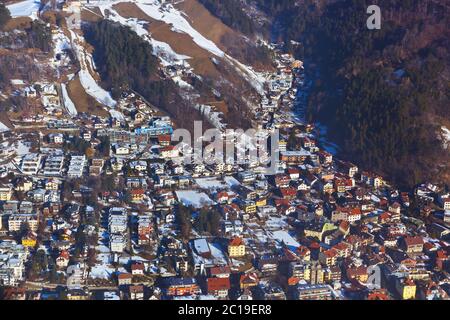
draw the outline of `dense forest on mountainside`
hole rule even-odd
[[[52,36],[50,28],[44,24],[40,22],[32,22],[30,27],[25,30],[27,32],[28,40],[28,46],[31,48],[37,48],[44,52],[50,52],[52,48]]]
[[[225,24],[234,29],[238,30],[243,33],[250,35],[254,33],[254,26],[253,22],[249,16],[244,13],[243,9],[242,4],[240,0],[229,0],[225,1],[209,0],[199,0],[209,11],[222,20]]]
[[[437,123],[429,115],[448,119],[449,93],[448,81],[450,56],[448,32],[449,18],[448,8],[434,1],[418,0],[400,0],[381,3],[383,22],[381,30],[367,30],[365,9],[374,1],[358,1],[346,0],[324,5],[319,9],[313,5],[300,7],[303,15],[295,16],[290,24],[285,25],[284,31],[287,39],[300,39],[304,44],[297,54],[316,63],[319,73],[310,102],[310,118],[318,119],[330,126],[333,137],[343,148],[343,155],[371,169],[387,174],[402,185],[412,185],[428,178],[436,178],[436,173],[429,169],[445,157],[445,153],[436,139]],[[306,21],[303,27],[298,20]]]
[[[286,43],[286,49],[295,53],[298,58],[306,60],[310,77],[315,81],[309,100],[309,120],[327,124],[332,139],[337,141],[342,148],[341,156],[354,161],[363,167],[388,175],[400,185],[409,186],[430,177],[439,178],[444,174],[442,168],[434,171],[436,165],[448,159],[448,152],[439,147],[441,143],[437,141],[438,123],[449,123],[449,91],[448,80],[450,75],[449,16],[449,5],[439,1],[429,0],[394,0],[390,1],[344,0],[256,0],[260,9],[272,18],[272,32]],[[382,30],[367,30],[367,6],[377,4],[381,7],[382,21]],[[298,41],[301,45],[293,45],[290,40]]]
[[[162,78],[158,70],[158,60],[152,53],[152,48],[150,44],[142,39],[131,29],[107,20],[85,25],[84,31],[86,40],[94,47],[93,56],[103,82],[116,99],[124,88],[130,88],[139,93],[149,101],[167,112],[176,119],[177,125],[188,129],[192,127],[194,120],[201,120],[201,116],[198,112],[187,105],[179,95],[177,88],[173,82]]]

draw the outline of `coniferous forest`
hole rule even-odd
[[[304,0],[300,1],[280,0],[257,0],[256,4],[272,21],[270,31],[273,40],[283,40],[286,45],[285,49],[292,52],[307,63],[307,72],[314,83],[309,98],[308,117],[310,121],[319,121],[329,127],[330,138],[341,146],[341,156],[355,162],[364,168],[371,169],[387,175],[401,185],[408,186],[441,173],[432,166],[444,160],[445,152],[440,147],[437,138],[438,124],[450,120],[448,76],[450,71],[449,18],[448,6],[443,2],[428,0],[403,0],[381,1],[353,0]],[[367,6],[377,3],[382,10],[382,30],[370,30],[366,28]],[[210,6],[218,17],[223,17],[227,7],[222,1],[207,0],[216,4]],[[268,32],[253,26],[254,31],[263,34]],[[228,25],[238,25],[242,18]]]
[[[158,60],[152,53],[151,45],[138,36],[135,32],[128,28],[107,20],[103,20],[96,23],[86,25],[84,30],[85,38],[94,48],[93,56],[105,86],[111,91],[114,97],[118,97],[125,88],[133,89],[153,104],[164,110],[177,120],[177,124],[185,128],[192,128],[194,120],[201,120],[201,115],[186,104],[179,95],[177,89],[172,81],[162,78],[158,70]]]

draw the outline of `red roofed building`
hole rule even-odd
[[[283,188],[284,188],[288,187],[290,182],[290,177],[287,175],[283,174],[281,175],[277,175],[275,178],[275,183],[276,187]]]
[[[216,198],[217,202],[222,203],[226,203],[228,202],[230,198],[227,192],[225,191],[221,191],[216,194]]]
[[[391,300],[391,299],[386,290],[382,289],[378,290],[376,290],[368,294],[367,300]]]
[[[159,145],[164,147],[165,146],[169,146],[171,142],[171,136],[169,135],[159,135],[158,137],[158,141]]]
[[[333,248],[328,250],[327,250],[319,254],[319,258],[320,262],[328,266],[332,266],[335,265],[339,256],[337,251]]]
[[[287,172],[290,178],[290,179],[294,180],[298,180],[300,176],[300,170],[296,168],[291,168],[287,169]]]
[[[297,190],[294,188],[288,187],[290,188],[280,188],[280,192],[281,196],[285,199],[293,199],[295,198],[297,194]]]
[[[130,194],[132,202],[141,202],[143,200],[145,192],[143,189],[134,189],[130,191]]]
[[[301,245],[296,250],[297,255],[303,260],[308,261],[310,261],[311,255],[310,249],[306,247]]]
[[[226,298],[228,295],[228,291],[231,287],[229,278],[222,278],[217,277],[213,278],[208,278],[207,281],[207,287],[208,293],[220,298]]]
[[[65,250],[64,249],[56,259],[56,264],[58,268],[64,268],[68,266],[70,258],[69,252]]]
[[[132,275],[143,275],[144,273],[145,268],[144,264],[140,263],[134,263],[131,265],[131,269]]]
[[[410,254],[422,253],[423,249],[424,242],[422,237],[418,236],[413,237],[409,236],[408,236],[403,239],[405,251]]]
[[[119,286],[126,285],[131,285],[132,283],[132,275],[128,273],[122,273],[118,275],[118,284]]]

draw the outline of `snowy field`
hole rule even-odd
[[[39,10],[41,4],[41,0],[26,0],[21,2],[20,2],[10,5],[7,6],[7,8],[10,12],[12,18],[23,17],[29,17],[34,20],[38,18],[37,14]]]
[[[195,179],[195,181],[199,186],[201,188],[207,190],[216,190],[223,189],[227,188],[227,185],[223,182],[215,178],[197,178],[199,179]]]
[[[74,44],[73,48],[77,55],[80,65],[81,69],[78,73],[81,84],[87,93],[99,102],[107,106],[112,108],[116,106],[117,102],[114,100],[109,92],[100,87],[89,71],[88,64],[93,71],[92,57],[87,53],[85,49],[81,44],[86,42],[83,37],[70,30],[71,36]]]
[[[183,17],[181,12],[175,9],[172,5],[168,5],[163,8],[158,0],[148,1],[150,0],[138,0],[137,6],[150,17],[156,20],[162,21],[172,26],[173,31],[190,35],[195,43],[202,48],[220,57],[224,57],[224,52],[217,47],[215,43],[205,37],[192,27],[188,21]]]
[[[293,249],[294,250],[301,246],[300,245],[294,238],[287,233],[289,232],[284,231],[280,230],[282,231],[278,231],[272,232],[273,239],[274,239],[281,244],[283,241],[285,245],[289,247],[289,249]]]
[[[65,84],[61,84],[61,89],[63,97],[65,107],[70,115],[72,116],[76,116],[78,112],[77,111],[75,106],[73,102],[70,98],[68,94],[67,89]]]
[[[192,206],[196,208],[200,208],[206,205],[210,205],[214,204],[214,201],[213,201],[204,193],[193,190],[186,190],[188,191],[178,190],[180,191],[176,191],[176,195],[179,201],[183,203],[183,205],[188,206]]]
[[[230,188],[237,187],[240,185],[240,182],[233,177],[229,176],[227,176],[223,179]]]
[[[125,122],[125,116],[119,111],[112,109],[110,109],[109,112],[112,118],[114,118],[118,120],[118,121]]]

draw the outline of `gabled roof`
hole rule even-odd
[[[412,237],[405,237],[404,240],[407,246],[422,245],[424,244],[423,238],[419,236],[416,236]]]
[[[229,246],[237,246],[244,245],[244,244],[243,240],[239,237],[236,237],[229,242]]]

